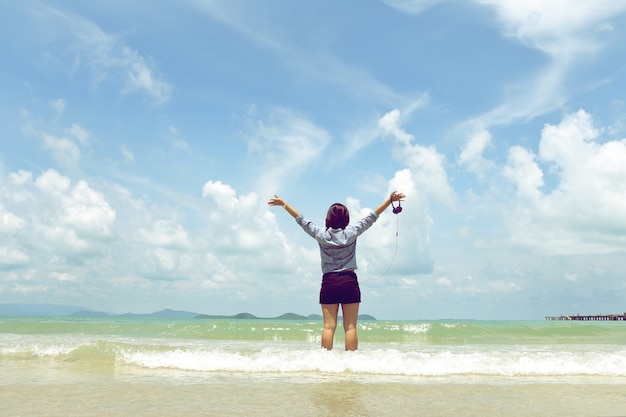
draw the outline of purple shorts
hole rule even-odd
[[[342,304],[361,303],[361,294],[356,273],[352,271],[344,271],[342,272],[335,272],[325,273],[323,276],[322,284],[320,292],[320,304]]]

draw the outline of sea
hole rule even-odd
[[[264,320],[172,319],[137,317],[6,317],[0,317],[0,416],[132,416],[446,416],[626,416],[626,322],[425,320],[391,321],[362,321],[358,322],[359,350],[351,353],[343,350],[343,330],[338,327],[333,351],[320,349],[321,320]]]

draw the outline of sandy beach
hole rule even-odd
[[[614,382],[596,383],[556,381],[548,382],[530,381],[524,382],[487,378],[480,381],[440,382],[432,378],[400,378],[394,382],[379,382],[377,378],[292,375],[215,375],[177,376],[176,372],[161,372],[155,373],[118,370],[112,374],[77,373],[74,366],[50,368],[40,365],[12,366],[13,379],[21,373],[21,381],[15,383],[0,377],[0,402],[5,416],[26,416],[71,417],[98,416],[102,417],[241,416],[307,417],[312,416],[378,417],[383,416],[489,416],[515,417],[558,416],[626,416],[626,391],[623,384]]]

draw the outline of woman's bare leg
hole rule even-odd
[[[343,318],[343,323],[345,334],[345,349],[351,351],[358,350],[357,323],[359,307],[359,303],[351,303],[349,304],[342,304]]]
[[[321,304],[323,314],[324,326],[322,333],[322,339],[321,343],[323,348],[329,350],[333,349],[333,344],[334,336],[337,324],[338,308],[340,304]]]

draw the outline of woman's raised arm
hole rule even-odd
[[[280,206],[284,208],[292,217],[296,218],[299,214],[299,212],[292,207],[287,204],[286,201],[274,194],[274,198],[270,198],[268,202],[268,205],[273,206]]]

